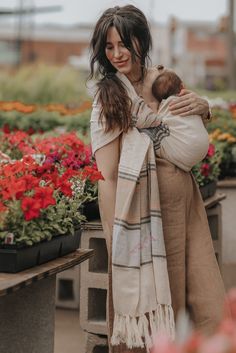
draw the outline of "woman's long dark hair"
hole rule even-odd
[[[131,114],[130,110],[131,108],[130,100],[122,83],[115,74],[117,70],[113,67],[107,58],[105,51],[107,39],[107,34],[110,27],[114,26],[119,34],[124,45],[130,51],[133,63],[138,58],[141,65],[141,75],[140,80],[143,80],[145,74],[150,51],[152,44],[149,27],[145,16],[139,9],[132,5],[125,5],[127,6],[110,8],[105,11],[99,19],[96,24],[90,45],[91,54],[90,65],[91,72],[89,78],[99,78],[97,94],[97,98],[102,108],[101,114],[106,118],[106,131],[113,130],[116,126],[125,131],[129,129]],[[134,47],[137,42],[138,49]]]

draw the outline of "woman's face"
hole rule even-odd
[[[113,26],[109,28],[107,35],[107,39],[105,51],[107,58],[115,69],[117,69],[117,71],[126,75],[129,75],[136,72],[137,70],[137,66],[140,66],[138,62],[133,63],[131,55],[131,53],[125,46],[122,41],[118,32],[114,26]]]

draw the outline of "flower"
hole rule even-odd
[[[0,221],[0,244],[4,242],[10,231],[14,236],[14,242],[17,243],[31,245],[45,239],[49,239],[60,234],[72,234],[74,230],[74,226],[85,219],[80,210],[82,204],[97,197],[97,190],[96,181],[102,179],[102,175],[97,169],[96,165],[91,161],[91,148],[87,146],[77,137],[75,133],[70,133],[58,136],[42,138],[33,140],[28,139],[29,147],[34,151],[33,155],[24,154],[20,160],[10,161],[8,164],[0,163],[0,211],[2,210]],[[19,146],[19,142],[27,135],[18,133],[14,136],[10,132],[10,140],[15,142],[14,148]],[[35,159],[34,155],[44,157]]]
[[[210,169],[211,169],[210,165],[206,163],[203,163],[201,166],[201,173],[204,177],[208,177],[210,173]]]
[[[56,201],[53,195],[54,190],[50,187],[37,187],[34,189],[35,193],[33,198],[39,202],[40,206],[41,209],[46,208],[50,205],[55,205],[56,203]]]
[[[218,176],[219,176],[220,170],[219,166],[221,161],[221,157],[218,151],[213,143],[210,143],[208,151],[206,156],[203,160],[203,161],[194,166],[192,170],[196,180],[200,186],[203,186],[211,182],[217,180]]]
[[[181,353],[181,351],[179,345],[175,344],[164,334],[158,334],[155,339],[154,346],[154,347],[151,351],[151,353]]]
[[[7,208],[2,201],[1,203],[0,201],[0,212],[4,212],[8,209]]]
[[[213,157],[215,153],[215,148],[214,144],[211,143],[209,146],[209,148],[207,154],[208,157]]]
[[[58,112],[63,115],[72,115],[80,113],[86,111],[86,110],[91,108],[91,103],[92,102],[88,101],[83,102],[80,106],[72,107],[62,104],[49,104],[41,106],[40,105],[30,104],[25,104],[21,102],[17,101],[1,101],[0,104],[0,110],[5,111],[13,111],[15,110],[22,113],[27,114],[31,113],[37,110],[41,109],[52,112]]]
[[[24,217],[26,221],[29,221],[35,218],[38,218],[40,214],[40,208],[41,206],[40,201],[32,197],[26,197],[22,200],[21,207],[24,213]]]
[[[221,158],[220,165],[219,164],[220,172],[219,179],[226,177],[236,177],[236,153],[235,155],[236,147],[236,129],[235,110],[235,103],[232,103],[220,108],[214,109],[214,117],[211,123],[207,127],[209,132],[210,140],[216,147],[220,154]]]
[[[211,336],[206,336],[196,331],[194,331],[183,341],[178,340],[178,336],[174,342],[169,339],[166,335],[162,334],[158,334],[154,339],[154,346],[151,351],[151,353],[236,353],[236,288],[232,288],[228,293],[225,298],[225,309],[224,314],[219,325]]]
[[[86,166],[83,171],[83,174],[86,178],[87,176],[92,183],[99,181],[97,180],[104,180],[104,179],[100,171],[98,171],[96,165],[95,165],[91,167],[90,166]]]

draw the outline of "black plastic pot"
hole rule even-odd
[[[74,235],[62,235],[54,237],[50,241],[46,241],[30,246],[3,245],[0,249],[0,272],[14,273],[19,272],[28,268],[33,267],[54,259],[58,257],[63,256],[79,248],[81,235],[81,230],[80,228],[76,230]]]
[[[210,182],[210,183],[200,187],[200,190],[203,200],[205,200],[210,197],[212,197],[215,193],[217,188],[217,184],[216,181],[214,181]]]
[[[96,220],[100,219],[100,214],[99,210],[98,201],[96,200],[94,201],[88,202],[83,205],[83,209],[82,212],[85,216],[88,222],[89,221]]]

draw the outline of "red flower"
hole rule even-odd
[[[204,336],[197,332],[195,332],[184,342],[183,347],[183,352],[190,353],[194,353],[198,352],[198,351],[200,347],[204,341]]]
[[[71,197],[72,196],[72,192],[71,185],[73,185],[69,182],[61,182],[60,187],[59,187],[62,193],[67,196]]]
[[[203,176],[208,177],[210,175],[211,167],[209,164],[205,163],[203,163],[201,167],[201,173]]]
[[[22,142],[28,142],[30,141],[29,136],[28,134],[23,131],[15,131],[17,132],[8,135],[8,140],[11,145],[17,146]]]
[[[56,201],[53,196],[53,192],[54,190],[50,187],[36,187],[35,189],[35,193],[33,198],[39,202],[42,209],[46,208],[50,205],[55,205]]]
[[[21,207],[24,213],[24,217],[26,221],[30,221],[31,220],[39,217],[40,213],[40,209],[41,205],[40,201],[31,197],[25,197],[22,201],[21,203]]]
[[[42,165],[37,167],[37,171],[36,169],[38,175],[42,175],[47,172],[48,173],[53,172],[55,170],[55,166],[50,162],[46,162]]]
[[[0,200],[0,212],[4,212],[8,209],[7,208]]]
[[[208,151],[207,156],[211,157],[214,156],[215,152],[215,148],[214,144],[210,144],[209,147]]]
[[[88,178],[91,182],[95,182],[99,180],[104,180],[104,178],[101,173],[102,172],[98,171],[96,166],[91,167],[89,166],[85,166],[83,171],[83,175]]]
[[[10,132],[10,128],[8,124],[4,124],[3,128],[3,132],[6,134],[9,134]]]
[[[35,131],[31,126],[27,131],[28,134],[31,135],[35,133]]]
[[[13,186],[9,188],[9,192],[10,190],[16,198],[17,200],[21,199],[24,194],[25,191],[28,190],[32,189],[27,189],[26,182],[23,178],[21,179],[16,181]]]
[[[1,191],[2,198],[5,200],[10,200],[15,198],[17,199],[21,198],[21,197],[25,191],[25,182],[22,180],[18,180],[13,177],[13,178],[2,180],[1,181],[0,185],[2,190]]]
[[[24,192],[32,190],[35,187],[39,185],[39,182],[40,180],[32,175],[27,174],[27,175],[22,176],[16,183],[15,190],[17,190],[16,194],[16,198],[19,199],[23,196]]]
[[[33,165],[35,168],[37,165],[34,158],[32,156],[28,155],[27,155],[23,157],[23,161],[25,165]]]
[[[73,177],[80,174],[79,172],[72,169],[67,169],[62,175],[60,179],[60,183],[63,182],[68,181]]]
[[[23,171],[24,170],[24,166],[21,161],[17,161],[13,163],[15,164],[8,164],[4,166],[2,170],[4,175],[7,177],[14,176],[19,173]]]
[[[58,171],[56,169],[51,173],[47,173],[43,174],[43,180],[45,180],[47,184],[51,185],[52,184],[57,185],[58,180],[59,176],[58,175]]]

